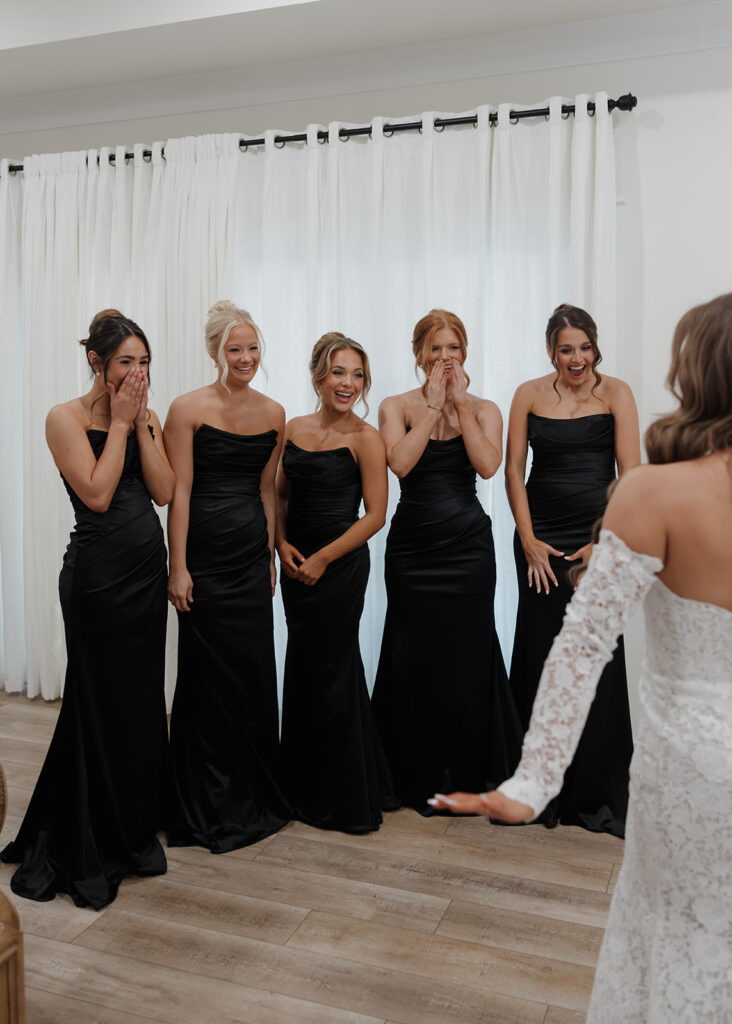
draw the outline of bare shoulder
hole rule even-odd
[[[275,400],[267,396],[260,392],[251,389],[251,393],[255,398],[256,404],[259,410],[269,417],[279,420],[284,420],[286,415],[284,407]]]
[[[355,449],[367,453],[384,453],[385,449],[384,441],[379,431],[371,425],[362,420],[361,423],[354,432],[352,442]]]
[[[208,407],[212,398],[210,386],[207,385],[176,397],[169,406],[168,416],[180,421],[196,418],[198,413]]]
[[[77,425],[83,429],[88,422],[88,418],[79,397],[69,401],[55,405],[49,411],[46,418],[46,432],[72,428]]]
[[[406,406],[415,400],[413,396],[418,392],[413,390],[384,398],[380,405],[380,411],[392,413],[403,411]]]
[[[528,380],[522,383],[517,387],[512,400],[512,411],[521,412],[529,412],[532,406],[546,396],[551,390],[552,375]]]
[[[286,428],[286,433],[288,437],[306,431],[312,431],[317,424],[317,419],[315,414],[306,414],[294,417],[287,421]]]
[[[630,401],[634,401],[633,393],[629,385],[623,380],[603,374],[600,386],[598,388],[598,395],[609,404],[624,404]]]

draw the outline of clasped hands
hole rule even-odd
[[[322,576],[328,565],[328,559],[320,552],[316,552],[307,558],[301,554],[295,546],[286,541],[280,541],[277,547],[283,572],[291,579],[297,580],[307,586],[314,586]]]

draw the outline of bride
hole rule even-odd
[[[514,776],[492,793],[436,795],[433,806],[464,813],[481,813],[513,823],[534,819],[559,789],[582,730],[600,673],[636,604],[643,598],[647,632],[647,656],[640,694],[644,712],[633,757],[624,862],[613,899],[590,1004],[588,1024],[656,1024],[732,1020],[732,820],[729,797],[732,786],[732,344],[732,297],[730,293],[689,311],[676,326],[668,384],[680,408],[654,422],[645,436],[650,465],[634,468],[620,481],[607,507],[601,537],[546,662],[520,764]]]

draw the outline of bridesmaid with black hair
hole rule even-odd
[[[310,364],[312,383],[319,400],[316,413],[292,419],[287,425],[283,455],[278,476],[277,546],[283,572],[281,584],[288,629],[283,701],[282,748],[285,786],[296,818],[317,827],[361,834],[378,828],[384,811],[399,806],[393,795],[388,767],[373,720],[359,646],[359,627],[370,564],[367,542],[384,524],[387,499],[387,481],[384,445],[378,432],[354,412],[354,406],[367,395],[370,384],[369,360],[361,344],[333,331],[316,341]],[[362,498],[365,512],[359,519]]]
[[[601,360],[596,323],[584,309],[563,304],[554,311],[546,327],[546,349],[555,372],[524,383],[516,390],[510,413],[505,474],[508,497],[516,524],[514,542],[519,598],[510,679],[524,731],[528,726],[543,664],[560,629],[573,588],[566,575],[571,564],[589,558],[593,524],[602,517],[617,467],[619,475],[640,463],[639,419],[631,390],[623,381],[597,372]],[[611,661],[605,668],[575,756],[565,775],[562,791],[543,813],[541,821],[549,827],[561,822],[623,837],[627,807],[629,766],[633,748],[622,636]],[[529,444],[533,454],[531,473],[524,484]]]
[[[173,401],[165,425],[165,444],[177,478],[168,520],[170,554],[169,599],[178,612],[179,631],[177,680],[171,718],[171,748],[174,782],[171,818],[168,830],[168,846],[201,845],[218,854],[249,845],[279,830],[290,818],[290,808],[279,786],[278,715],[273,631],[275,476],[285,423],[284,408],[250,386],[262,360],[262,335],[249,313],[225,299],[211,307],[205,329],[206,349],[216,368],[218,379]]]
[[[150,347],[141,328],[115,310],[104,310],[93,319],[84,345],[94,381],[88,394],[53,407],[46,420],[46,439],[74,508],[76,522],[58,579],[68,659],[62,705],[51,744],[18,836],[2,853],[3,861],[20,864],[10,883],[15,894],[44,902],[67,892],[77,905],[100,909],[112,901],[124,876],[164,874],[167,863],[156,834],[164,824],[168,758],[164,687],[166,554],[161,525],[151,503],[168,504],[175,480],[163,447],[159,420],[148,406]]]

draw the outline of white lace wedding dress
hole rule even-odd
[[[732,612],[721,607],[679,597],[654,576],[663,567],[659,559],[634,552],[612,533],[604,530],[546,662],[518,770],[499,790],[539,812],[559,790],[591,704],[599,674],[637,602],[645,597],[647,653],[640,694],[644,712],[632,762],[624,861],[613,898],[587,1020],[588,1024],[729,1024],[732,1020]]]

